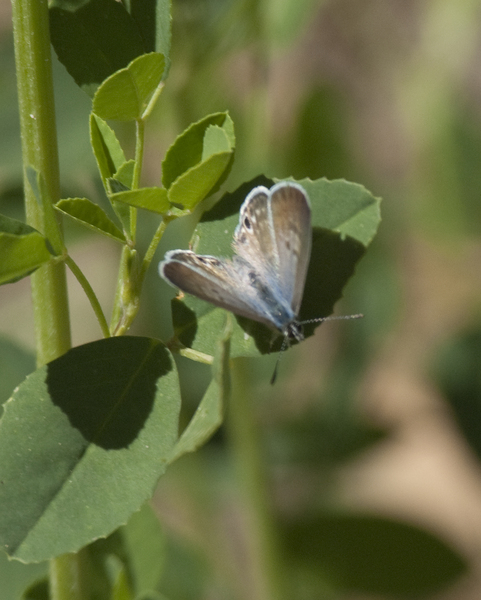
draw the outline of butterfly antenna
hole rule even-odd
[[[301,322],[301,325],[312,323],[325,322],[323,321],[341,320],[354,319],[363,318],[364,314],[356,314],[352,315],[334,315],[307,320]]]
[[[326,321],[354,319],[363,318],[364,314],[355,314],[353,315],[334,315],[307,320],[300,323],[302,325],[312,323],[317,323]],[[286,348],[289,344],[289,339],[286,334],[282,343],[272,376],[270,382],[271,386],[275,383],[277,376],[279,364],[281,358]]]
[[[273,386],[275,382],[277,377],[278,369],[280,360],[288,344],[288,338],[286,334],[283,341],[278,355],[273,374],[271,378],[270,383]]]

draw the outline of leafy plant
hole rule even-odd
[[[29,564],[50,560],[50,579],[35,582],[26,574],[24,598],[162,598],[168,539],[145,502],[151,498],[158,479],[172,462],[203,445],[223,421],[224,404],[232,396],[229,430],[239,441],[239,459],[245,461],[246,484],[258,484],[255,513],[264,521],[255,533],[266,598],[289,597],[279,573],[281,563],[263,493],[262,470],[248,454],[257,451],[256,430],[249,417],[249,400],[242,390],[242,357],[257,357],[270,351],[270,335],[262,326],[233,316],[193,298],[172,301],[174,335],[171,340],[126,336],[138,312],[144,280],[168,224],[195,212],[204,200],[219,192],[233,165],[235,146],[234,124],[228,112],[215,112],[196,121],[175,139],[162,161],[162,182],[152,187],[141,187],[146,122],[167,83],[170,66],[170,4],[167,0],[118,2],[113,0],[57,1],[48,9],[51,40],[58,56],[78,85],[91,97],[90,141],[109,206],[108,213],[88,197],[61,198],[57,163],[47,10],[43,3],[13,0],[16,56],[21,116],[27,224],[2,215],[0,219],[0,284],[31,276],[36,320],[37,368],[18,386],[5,404],[0,429],[0,541],[10,557]],[[313,206],[313,250],[300,318],[307,319],[329,315],[380,224],[379,203],[364,187],[342,180],[302,180]],[[62,215],[122,246],[112,317],[108,321],[92,288],[66,246],[61,225]],[[263,175],[224,195],[201,216],[193,236],[199,252],[227,256],[241,203],[253,185],[274,183]],[[68,267],[82,285],[98,320],[103,339],[71,349],[64,267]],[[174,353],[212,366],[212,378],[198,407],[180,435],[181,388]],[[380,586],[355,573],[343,584],[349,565],[334,561],[330,536],[326,536],[325,564],[339,588],[392,591],[388,582]],[[461,571],[464,564],[444,546],[415,531],[411,540],[444,561],[443,578],[448,579]],[[135,154],[129,159],[109,120],[135,123]],[[158,227],[144,251],[139,248],[138,211],[150,211]],[[307,549],[299,540],[300,524],[283,532],[300,557]],[[426,587],[439,585],[437,574],[430,571],[422,582]],[[402,535],[393,525],[376,524],[385,532],[395,529],[393,540]],[[316,531],[326,525],[315,521]],[[352,522],[341,518],[341,527]],[[313,334],[314,324],[305,333]]]

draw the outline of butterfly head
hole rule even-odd
[[[295,320],[294,320],[285,327],[283,332],[287,341],[291,340],[295,340],[298,342],[304,341],[304,335],[303,328],[302,324]]]

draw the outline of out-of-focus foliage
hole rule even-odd
[[[345,292],[346,301],[338,313],[364,312],[364,321],[322,327],[326,335],[306,342],[282,358],[277,386],[268,387],[274,361],[268,357],[244,362],[251,369],[249,387],[265,437],[266,465],[272,475],[276,512],[282,527],[289,528],[299,515],[310,514],[309,523],[325,523],[334,508],[339,509],[338,477],[345,465],[369,452],[381,452],[392,432],[359,416],[358,401],[380,395],[372,381],[388,378],[384,393],[401,384],[384,365],[404,365],[406,378],[431,377],[425,368],[443,341],[448,349],[437,362],[436,381],[442,394],[451,402],[460,430],[479,456],[479,324],[481,191],[480,10],[478,3],[447,0],[429,3],[340,0],[333,2],[183,0],[174,3],[172,63],[169,83],[152,117],[143,179],[146,186],[159,179],[162,157],[177,135],[205,115],[229,110],[236,127],[236,163],[227,184],[230,189],[262,172],[275,177],[345,178],[365,185],[383,199],[384,222],[379,235]],[[166,564],[160,589],[170,598],[201,598],[217,593],[224,597],[250,598],[245,566],[234,559],[243,508],[221,430],[203,453],[182,459],[163,480],[156,502],[169,526],[166,545]],[[91,197],[103,201],[88,138],[88,99],[56,62],[55,70],[63,197]],[[9,31],[4,31],[1,49],[0,124],[0,211],[18,219],[21,215],[19,189],[21,175],[13,63]],[[297,599],[338,598],[353,585],[331,554],[311,578],[312,564],[296,564]],[[388,588],[385,571],[376,578],[376,564],[367,563],[363,589],[355,552],[351,559],[358,576],[356,590],[413,596],[412,581],[425,596],[447,582],[430,571],[423,581],[423,560],[409,564],[412,579],[399,567],[403,586]],[[170,296],[153,268],[135,333],[165,337],[165,315],[170,309]],[[33,365],[8,342],[1,357],[6,397]],[[205,390],[199,383],[205,368],[199,365],[183,383],[182,423],[187,421]],[[462,571],[462,560],[441,541],[430,556],[441,555],[453,576]],[[189,238],[188,225],[179,223],[165,238],[157,257],[179,237]],[[2,310],[16,302],[14,287],[0,289],[0,332],[2,328]],[[422,539],[430,544],[431,521],[419,530]],[[456,331],[468,321],[473,324],[460,339]],[[394,519],[378,537],[384,543],[386,531],[397,528]],[[349,548],[349,529],[343,522],[343,538]],[[68,224],[68,235],[87,238]],[[313,544],[322,528],[310,527]],[[23,314],[17,313],[18,329],[22,330]],[[178,370],[187,370],[186,361],[179,359]],[[329,560],[340,569],[329,573]],[[117,127],[119,139],[126,130]]]

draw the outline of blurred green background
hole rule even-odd
[[[347,288],[337,314],[364,313],[363,321],[325,323],[313,337],[284,355],[275,387],[268,385],[275,357],[245,361],[263,439],[276,512],[280,522],[333,507],[403,520],[434,534],[469,560],[470,573],[446,588],[420,586],[417,592],[399,588],[400,597],[433,597],[444,600],[472,600],[480,598],[481,492],[481,328],[479,298],[481,287],[481,3],[474,0],[320,0],[174,0],[172,66],[165,90],[148,125],[143,184],[159,185],[161,159],[178,132],[207,114],[228,109],[235,123],[237,144],[235,164],[226,186],[231,189],[261,173],[274,177],[346,178],[364,185],[382,199],[383,222],[378,235]],[[249,598],[249,566],[242,551],[242,501],[235,483],[224,430],[199,452],[176,463],[160,482],[154,503],[169,536],[170,550],[165,591],[169,598]],[[101,188],[87,138],[90,102],[58,63],[54,64],[63,196],[85,196],[102,203]],[[22,219],[21,161],[9,3],[0,6],[0,212]],[[0,288],[0,394],[3,402],[33,366],[34,333],[28,279]],[[101,240],[66,222],[72,255],[88,276],[107,314],[111,309],[119,251],[113,242]],[[169,301],[173,294],[153,269],[146,283],[142,308],[132,334],[165,337],[169,334]],[[305,564],[297,571],[299,600],[319,598],[359,600],[384,597],[382,584],[352,591],[328,574],[315,582],[304,572]],[[74,345],[100,338],[97,322],[78,284],[69,277]],[[184,380],[184,421],[191,414],[210,375],[206,367],[178,361]],[[159,251],[159,261],[166,248],[186,244],[186,225],[175,224]],[[146,213],[140,223],[151,233],[154,226]],[[372,564],[372,580],[379,576],[382,564]],[[127,144],[132,132],[119,130]]]

